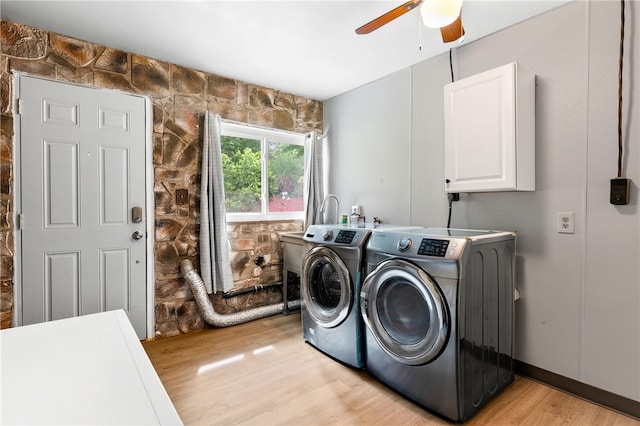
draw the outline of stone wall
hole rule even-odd
[[[179,261],[188,258],[197,266],[199,219],[199,172],[202,118],[206,110],[219,114],[225,119],[272,128],[304,133],[313,130],[322,131],[322,103],[302,97],[161,61],[3,20],[0,24],[1,32],[0,71],[0,164],[2,175],[0,183],[0,282],[2,293],[0,311],[1,328],[10,327],[13,313],[13,263],[14,253],[13,228],[13,149],[12,70],[52,79],[149,96],[153,105],[153,147],[155,214],[155,298],[156,336],[168,336],[185,333],[205,327],[189,289],[179,275]],[[268,285],[266,290],[225,298],[219,293],[211,298],[217,310],[224,313],[282,301],[281,286],[271,286],[282,281],[281,249],[277,232],[302,230],[302,221],[277,222],[230,224],[229,231],[233,250],[232,257],[235,285],[233,290]],[[176,190],[187,190],[188,204],[176,204]]]

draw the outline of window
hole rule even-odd
[[[227,217],[229,221],[280,219],[302,219],[304,215],[304,172],[305,158],[304,135],[223,122],[221,129],[221,147]]]

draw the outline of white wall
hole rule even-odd
[[[619,20],[619,1],[577,1],[454,50],[453,55],[454,73],[457,80],[516,60],[536,74],[536,192],[463,194],[453,210],[452,227],[518,230],[517,285],[522,294],[516,309],[516,359],[640,402],[640,215],[638,211],[638,185],[640,181],[640,84],[631,80],[640,74],[640,31],[640,2],[627,2],[625,96],[628,114],[625,172],[633,181],[631,205],[615,207],[608,203],[609,179],[616,175],[617,147],[617,79]],[[325,128],[329,129],[331,151],[330,190],[339,194],[348,204],[356,191],[358,204],[376,206],[376,213],[392,223],[432,226],[446,226],[447,202],[444,186],[443,85],[450,81],[448,53],[325,102]],[[556,233],[556,213],[574,211],[577,231],[573,235]],[[357,189],[350,186],[351,161],[337,158],[347,151],[357,160]],[[385,190],[378,187],[381,173],[385,175]],[[352,136],[367,133],[366,140]],[[409,114],[405,107],[406,99],[410,99]]]

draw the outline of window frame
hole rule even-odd
[[[305,213],[304,210],[296,212],[268,212],[268,160],[269,142],[284,143],[303,146],[304,150],[303,158],[304,164],[303,173],[306,180],[308,150],[305,141],[305,134],[290,132],[282,130],[270,129],[245,124],[222,121],[220,131],[221,136],[237,137],[258,140],[260,141],[261,159],[261,212],[257,213],[226,213],[226,219],[228,223],[239,222],[267,221],[282,220],[304,220]],[[303,191],[303,206],[305,206],[307,201],[307,196],[306,191]],[[305,181],[305,189],[307,185]]]

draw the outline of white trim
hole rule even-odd
[[[267,176],[266,157],[264,143],[266,139],[276,142],[285,143],[303,146],[305,151],[305,159],[308,154],[305,143],[305,135],[288,131],[267,128],[240,123],[221,120],[221,132],[222,136],[249,137],[261,141],[262,163],[262,182],[266,182]],[[286,220],[304,220],[305,216],[304,210],[297,212],[274,212],[266,214],[262,213],[226,213],[227,223]],[[262,212],[266,211],[267,193],[262,193]],[[268,191],[268,187],[263,186],[263,192]],[[308,166],[305,161],[304,167]]]
[[[151,99],[147,96],[143,96],[145,103],[145,117],[146,121],[145,130],[145,198],[146,232],[147,236],[146,241],[146,261],[147,311],[147,338],[153,338],[155,335],[155,260],[154,256],[155,236],[155,220],[154,187],[153,148],[153,107]]]
[[[22,212],[21,199],[21,159],[19,145],[21,132],[19,119],[17,119],[18,113],[17,107],[20,91],[20,81],[19,77],[25,74],[13,72],[13,128],[14,132],[13,139],[13,195],[13,222],[14,244],[13,280],[14,304],[12,326],[14,327],[22,325],[22,276],[20,272],[22,263],[21,252],[22,254],[22,246],[21,233],[18,228],[18,212]]]

